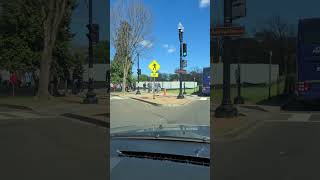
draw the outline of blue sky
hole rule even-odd
[[[240,24],[244,25],[248,33],[252,33],[256,28],[263,26],[266,21],[270,17],[278,15],[290,24],[295,25],[297,24],[299,18],[303,18],[320,17],[320,10],[319,12],[320,0],[308,0],[304,1],[300,0],[246,0],[247,6],[247,16],[234,22]],[[214,0],[211,5],[213,6],[213,21],[217,23],[220,18],[221,23],[223,20],[223,0]]]
[[[142,57],[140,57],[140,64],[143,74],[149,74],[150,72],[148,66],[154,58],[159,63],[161,67],[159,71],[163,73],[174,73],[174,71],[179,65],[179,44],[178,31],[177,27],[179,22],[181,21],[184,27],[184,40],[187,44],[188,48],[188,55],[185,59],[189,60],[187,69],[194,67],[200,67],[198,68],[208,67],[210,63],[210,33],[209,35],[210,27],[210,0],[144,0],[145,5],[149,8],[152,13],[153,18],[152,33],[152,47],[146,51]],[[114,50],[111,48],[111,58],[114,54]],[[136,72],[136,63],[133,67],[133,71]],[[115,0],[112,0],[110,6],[112,7]]]

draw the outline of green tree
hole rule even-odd
[[[178,81],[179,79],[179,75],[177,74],[170,74],[169,77],[169,81]]]
[[[149,77],[149,76],[145,74],[141,74],[140,77],[140,81],[148,81]]]
[[[39,77],[43,79],[43,72],[49,77],[49,73],[54,76],[61,74],[61,69],[69,69],[74,59],[72,54],[70,54],[69,43],[73,36],[74,35],[70,32],[71,12],[76,6],[75,0],[66,0],[64,3],[66,9],[61,18],[60,22],[54,21],[51,13],[52,13],[55,8],[51,7],[55,5],[58,7],[60,1],[50,1],[32,0],[14,0],[10,1],[3,1],[0,5],[2,10],[0,20],[0,52],[1,56],[0,61],[0,67],[1,67],[12,72],[21,71],[35,72],[38,69],[40,69],[40,62],[47,61],[51,61],[48,72],[42,71],[42,75]],[[52,45],[52,53],[47,54],[51,58],[40,61],[44,58],[44,54],[45,44],[47,47]],[[50,32],[44,33],[45,27],[51,31],[56,31],[56,34]],[[48,92],[48,81],[46,81],[47,84],[45,89],[42,82],[42,89]],[[53,26],[55,23],[57,27],[48,28],[49,26]],[[44,12],[46,10],[52,10],[52,12]],[[48,33],[54,36],[47,37]],[[54,23],[53,25],[49,25],[50,22]],[[59,12],[56,18],[59,18],[61,14],[58,16]],[[52,18],[49,20],[49,15]]]
[[[4,1],[0,4],[2,10],[0,20],[0,67],[7,70],[11,72],[22,71],[29,71],[33,72],[38,66],[38,61],[39,63],[41,49],[42,47],[40,42],[42,37],[41,33],[40,16],[40,12],[37,10],[35,1],[21,0],[14,0],[10,1]]]
[[[111,41],[116,50],[117,54],[120,58],[118,59],[121,61],[123,73],[122,80],[123,87],[125,87],[127,83],[128,78],[127,76],[131,74],[130,72],[132,68],[133,60],[136,55],[146,49],[147,49],[150,43],[146,43],[146,39],[151,32],[150,29],[152,20],[151,13],[147,7],[141,1],[137,1],[119,0],[114,6],[111,10],[110,17],[111,22],[110,24],[111,30],[110,35]]]
[[[101,41],[95,45],[94,48],[94,55],[95,59],[97,59],[96,63],[105,64],[107,60],[109,53],[109,42],[107,41]]]

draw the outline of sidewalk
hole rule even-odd
[[[194,101],[193,100],[193,99],[186,96],[185,97],[184,99],[177,99],[177,96],[175,95],[168,95],[168,93],[165,97],[163,94],[163,92],[155,94],[155,99],[153,99],[153,93],[140,92],[142,93],[140,95],[136,95],[136,92],[130,92],[126,93],[118,92],[113,92],[112,91],[111,96],[115,96],[131,98],[132,99],[141,101],[147,103],[157,106],[179,106],[186,105]]]
[[[60,116],[66,114],[73,114],[80,117],[96,119],[105,122],[109,122],[109,115],[108,111],[109,107],[109,101],[106,100],[110,97],[100,97],[98,96],[99,100],[99,104],[82,104],[84,96],[74,96],[58,97],[54,97],[47,101],[41,100],[34,97],[6,97],[1,99],[0,105],[5,106],[9,106],[13,107],[16,106],[19,110],[19,108],[23,109],[31,109],[39,113],[52,116]]]
[[[257,127],[262,124],[269,118],[275,113],[280,112],[280,108],[269,106],[255,105],[251,104],[235,105],[237,107],[239,115],[238,117],[230,118],[218,118],[214,117],[215,110],[220,104],[211,101],[211,114],[213,121],[214,140],[219,140],[232,139],[240,137],[245,134],[253,130]]]

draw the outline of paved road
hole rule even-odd
[[[105,180],[107,177],[107,168],[108,148],[106,140],[109,133],[107,129],[96,126],[71,119],[42,115],[28,111],[14,110],[10,109],[0,108],[0,179],[9,179],[13,180],[17,179],[39,179],[54,180],[59,179],[63,180],[78,179],[76,180],[98,179]]]
[[[197,100],[190,104],[182,106],[170,107],[159,107],[135,100],[115,97],[111,99],[110,113],[111,115],[111,129],[120,127],[136,125],[141,126],[145,126],[155,124],[167,124],[165,123],[174,124],[185,124],[210,125],[210,113],[209,100]]]
[[[280,180],[320,179],[319,169],[318,167],[320,160],[320,140],[320,112],[282,112],[275,115],[271,115],[269,119],[265,119],[263,124],[250,133],[238,140],[221,142],[217,141],[213,142],[214,150],[214,163],[213,174],[215,179],[234,180],[243,179],[250,180],[260,179],[258,180],[282,179]]]

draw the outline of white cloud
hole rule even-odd
[[[167,44],[163,44],[163,48],[167,50],[166,51],[169,53],[172,53],[176,51],[176,48],[172,45]]]
[[[168,53],[172,53],[176,51],[176,48],[172,47],[171,47],[169,48],[168,49]]]
[[[199,7],[201,8],[205,8],[210,6],[210,0],[199,0]]]
[[[141,45],[146,48],[151,48],[153,45],[154,44],[150,41],[148,40],[144,40],[140,42]]]

